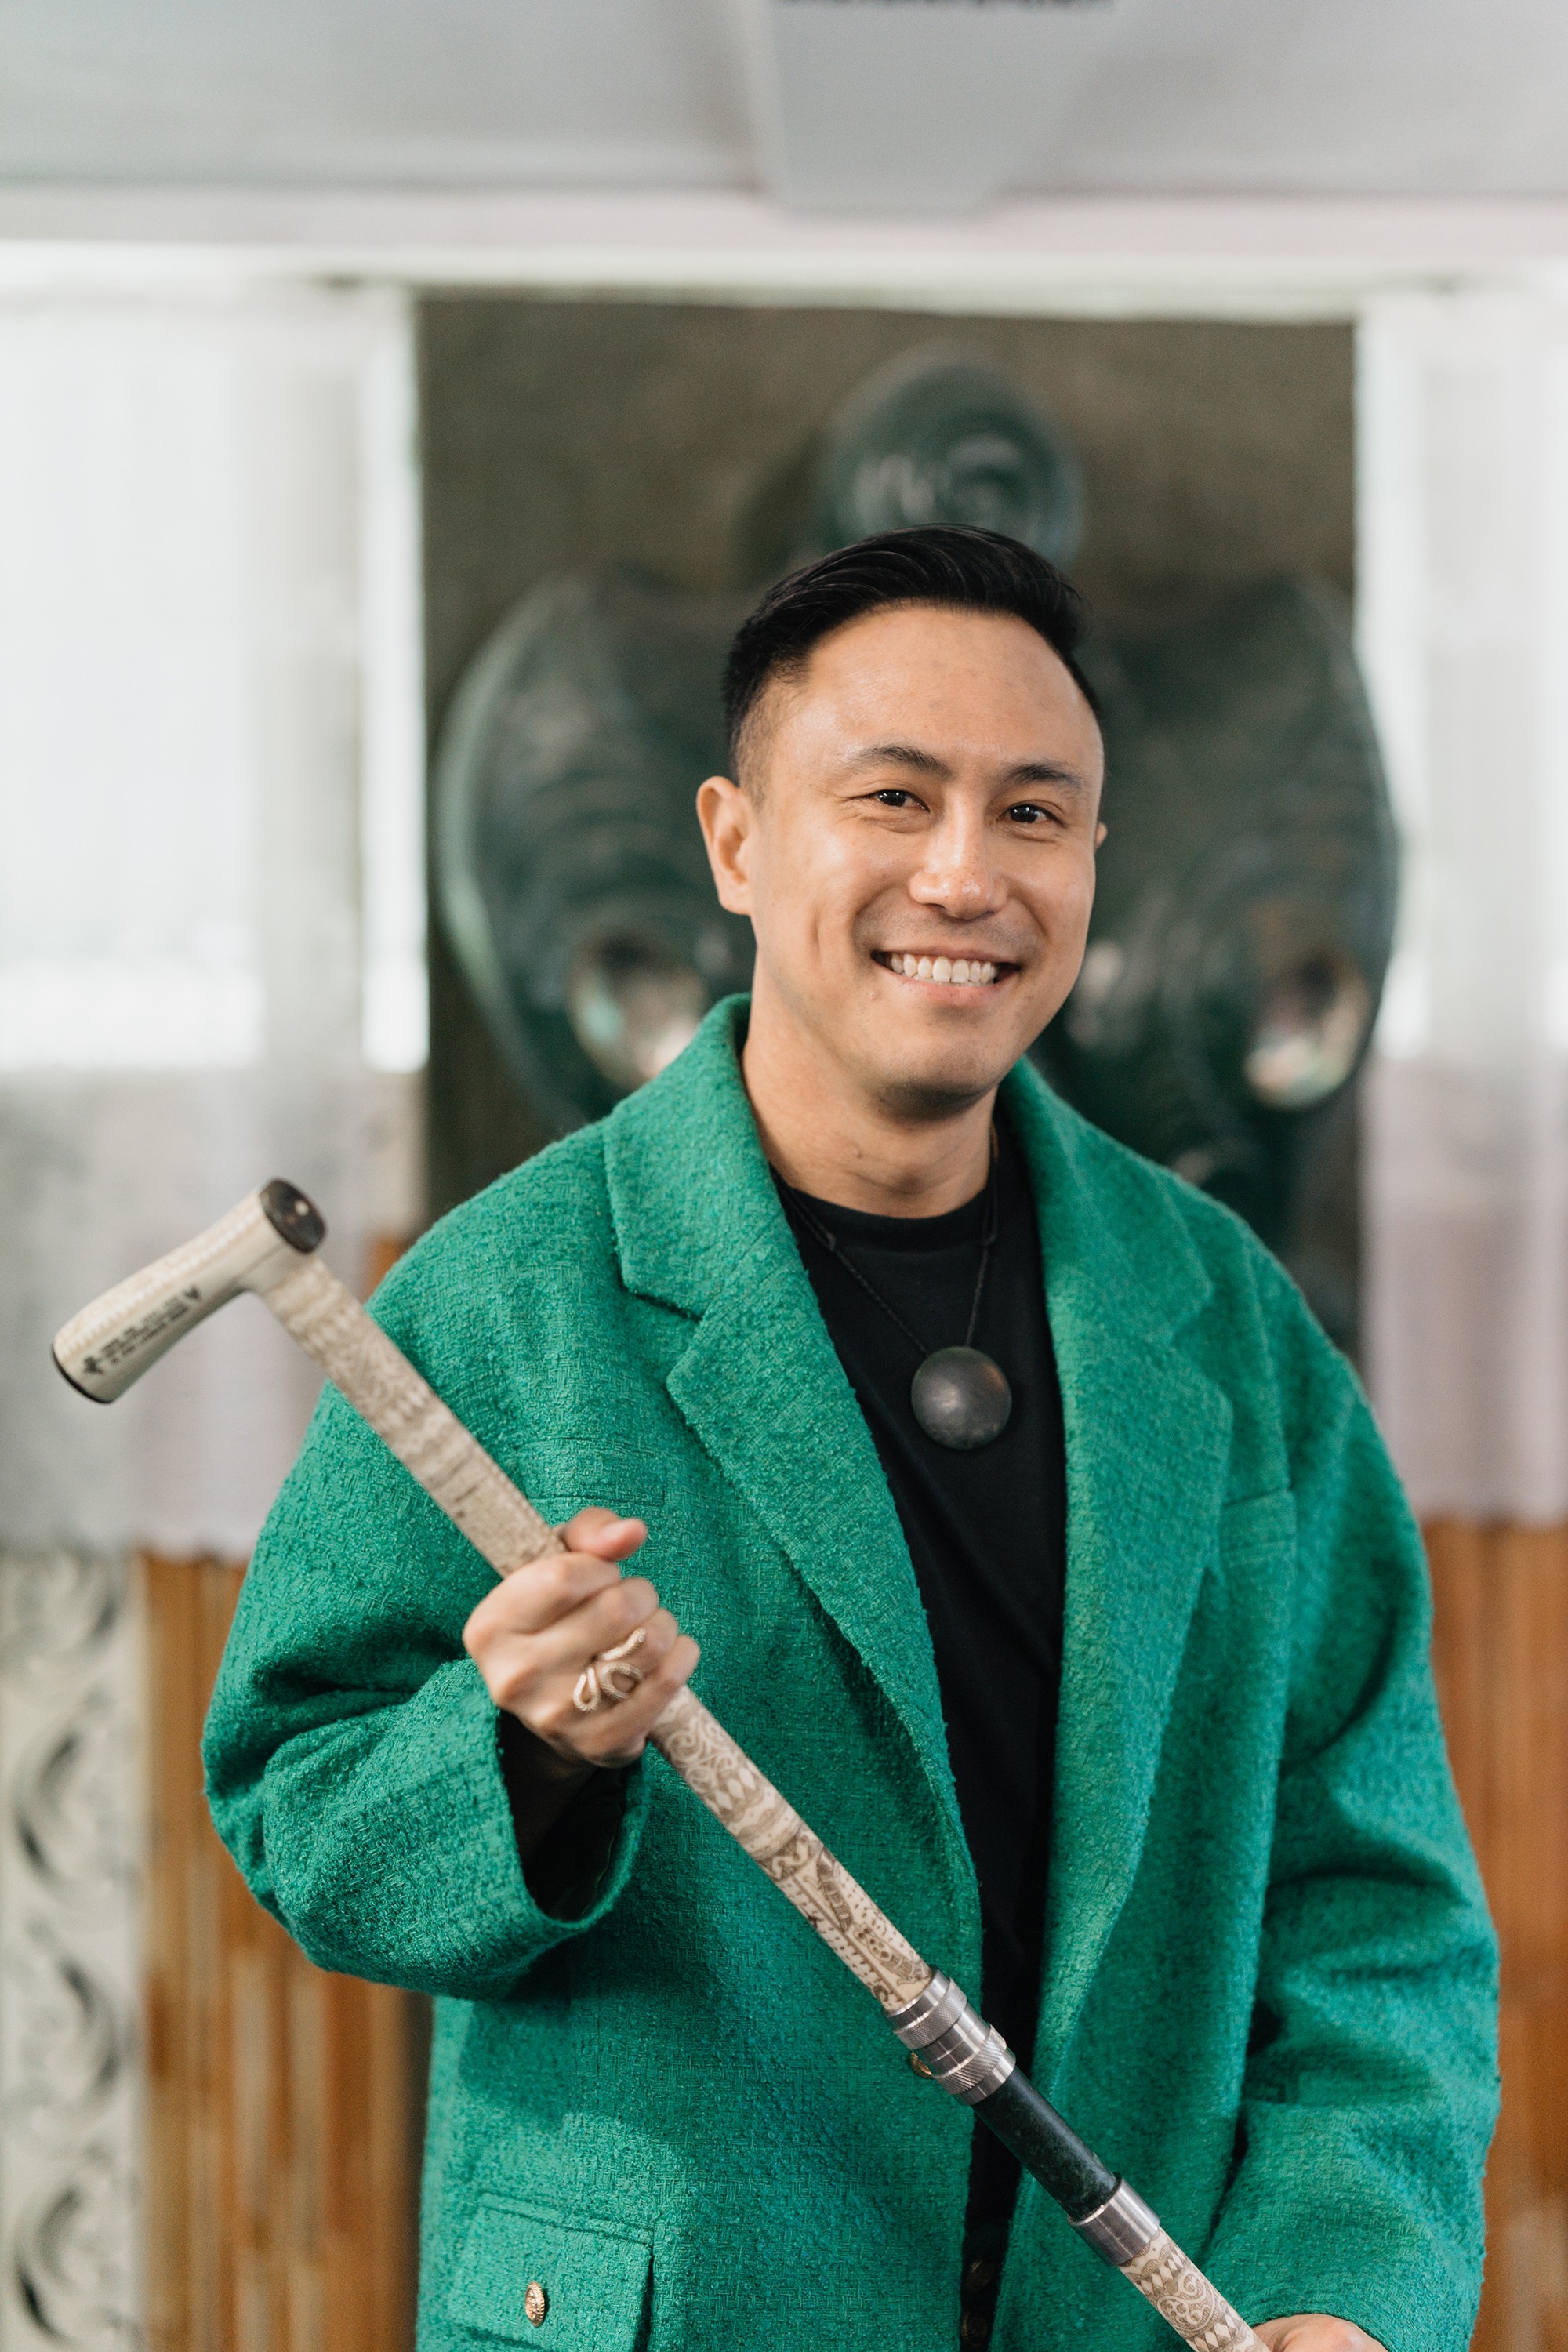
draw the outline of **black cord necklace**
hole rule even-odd
[[[910,1403],[918,1424],[931,1440],[952,1450],[974,1450],[991,1444],[1006,1428],[1013,1400],[1005,1374],[991,1357],[973,1345],[984,1283],[998,1229],[995,1148],[994,1132],[978,1269],[963,1344],[927,1352],[925,1344],[848,1255],[796,1190],[779,1180],[787,1205],[820,1246],[826,1249],[909,1340],[921,1359],[911,1381]]]

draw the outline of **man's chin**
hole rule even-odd
[[[992,1037],[910,1042],[884,1034],[861,1037],[857,1059],[868,1088],[885,1108],[903,1117],[930,1119],[955,1115],[994,1089],[1023,1050]]]

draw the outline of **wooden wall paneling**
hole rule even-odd
[[[250,1895],[210,1826],[202,1792],[199,1745],[202,1723],[243,1571],[214,1560],[147,1560],[152,1778],[147,1944],[149,2341],[153,2352],[397,2352],[413,2342],[421,2022],[418,2005],[400,1991],[315,1969]]]
[[[1435,1598],[1434,1660],[1455,1773],[1500,1934],[1502,1956],[1501,2042],[1502,2111],[1488,2177],[1489,2261],[1475,2352],[1568,2352],[1568,1531],[1442,1523],[1426,1528]]]
[[[216,1561],[147,1561],[151,1835],[147,1902],[148,2305],[152,2352],[395,2352],[412,2342],[420,2021],[405,1995],[316,1970],[250,1898],[206,1820],[199,1761],[200,1726],[240,1582],[240,1570]],[[1440,1524],[1426,1529],[1436,1601],[1434,1657],[1454,1768],[1501,1937],[1503,2111],[1488,2180],[1489,2260],[1476,2352],[1568,2352],[1568,1532]]]

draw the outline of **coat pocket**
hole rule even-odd
[[[631,1454],[595,1441],[556,1438],[537,1447],[524,1465],[521,1484],[535,1507],[553,1524],[560,1524],[585,1507],[607,1507],[622,1516],[644,1517],[656,1528],[665,1488],[664,1463],[645,1454]]]
[[[633,2352],[640,2338],[652,2259],[652,2233],[581,2215],[569,2220],[547,2207],[488,2198],[481,2200],[466,2238],[447,2305],[449,2317],[458,2326],[484,2336],[539,2345],[540,2352]]]

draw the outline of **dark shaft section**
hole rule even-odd
[[[1021,2067],[1015,2067],[998,2088],[974,2105],[973,2112],[1012,2152],[1076,2223],[1105,2205],[1116,2191],[1118,2180],[1027,2079]]]

